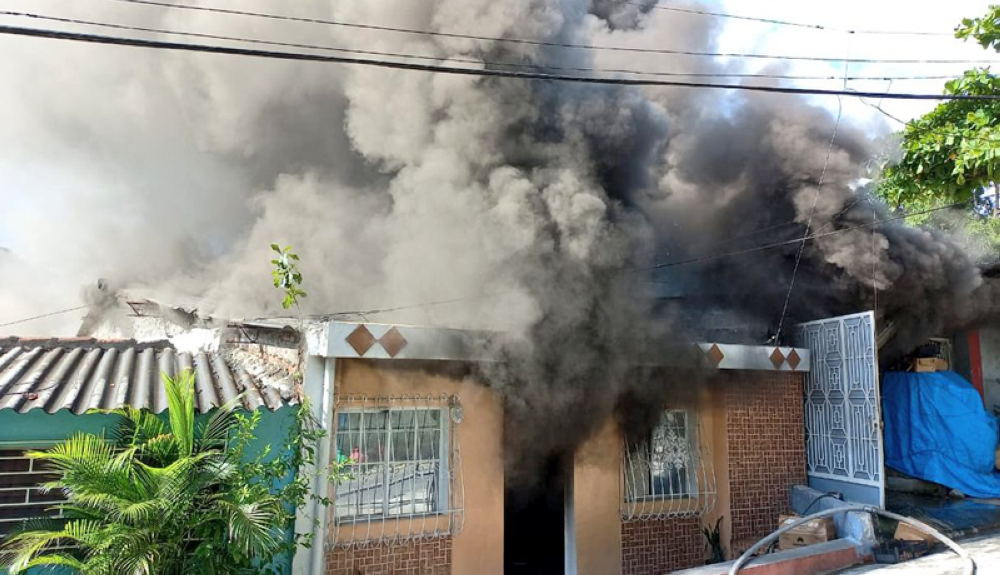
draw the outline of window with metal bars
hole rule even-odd
[[[626,497],[631,500],[683,498],[698,494],[698,475],[696,469],[698,451],[696,447],[694,419],[693,414],[686,410],[668,410],[663,413],[660,420],[645,441],[627,448],[626,475]]]
[[[343,409],[338,411],[335,447],[336,457],[342,461],[349,460],[349,479],[338,483],[333,503],[335,516],[338,523],[385,518],[411,517],[448,511],[448,412],[441,408],[395,407],[373,409]]]
[[[0,445],[0,538],[6,537],[25,519],[44,517],[59,517],[59,511],[51,509],[53,505],[65,501],[65,494],[60,491],[46,491],[40,486],[55,479],[57,475],[46,469],[45,462],[28,458],[25,453],[32,449],[39,449],[45,446],[25,447]]]

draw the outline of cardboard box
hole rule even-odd
[[[913,360],[913,371],[918,373],[923,372],[934,372],[938,371],[937,366],[937,358],[918,358]]]
[[[950,370],[950,366],[945,358],[935,358],[936,364],[936,371],[946,371]]]
[[[779,549],[788,550],[825,542],[836,539],[836,531],[833,518],[827,518],[815,519],[801,525],[779,536]],[[790,515],[780,515],[778,525],[783,526],[794,522],[800,516]]]
[[[893,537],[898,540],[909,541],[922,541],[932,545],[938,542],[934,537],[900,521]]]

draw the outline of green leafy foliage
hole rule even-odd
[[[878,193],[890,206],[911,212],[920,211],[946,204],[967,203],[971,207],[963,212],[963,222],[951,216],[941,217],[922,216],[909,221],[914,224],[930,225],[951,230],[959,228],[975,243],[993,252],[1000,248],[1000,228],[989,221],[1000,216],[1000,101],[951,100],[939,104],[934,110],[908,123],[901,134],[902,157],[897,163],[884,162]],[[977,41],[983,48],[1000,50],[1000,6],[992,5],[984,17],[964,19],[955,32],[956,38]],[[987,68],[976,68],[965,72],[962,77],[945,83],[944,92],[951,95],[1000,95],[1000,79]]]
[[[301,289],[302,275],[298,267],[299,256],[291,251],[291,246],[282,247],[273,242],[269,247],[278,255],[270,262],[276,267],[272,272],[274,287],[284,290],[284,295],[282,306],[286,309],[299,305],[299,299],[307,297],[306,292]]]
[[[56,505],[63,517],[27,521],[5,540],[0,552],[0,565],[14,575],[36,566],[57,566],[82,575],[174,575],[201,573],[212,575],[283,574],[290,556],[299,545],[309,545],[308,534],[290,535],[297,510],[310,501],[311,477],[297,471],[315,464],[315,446],[322,433],[311,421],[307,405],[298,409],[281,453],[272,453],[270,447],[250,454],[262,413],[236,412],[236,400],[201,417],[195,414],[193,373],[185,372],[174,379],[164,375],[169,410],[166,418],[130,406],[109,412],[119,417],[119,424],[111,436],[78,433],[47,451],[31,452],[29,456],[44,462],[58,477],[44,488],[64,491],[68,502]]]
[[[998,49],[1000,45],[1000,5],[990,5],[986,13],[983,17],[963,19],[961,25],[957,27],[955,33],[956,37],[965,40],[974,39],[984,48]]]
[[[989,204],[990,199],[982,195],[982,190],[992,185],[1000,167],[1000,101],[953,101],[939,104],[933,111],[908,123],[902,134],[903,157],[897,164],[884,166],[880,191],[883,198],[893,206],[907,206],[912,202],[932,198],[939,203],[976,202]],[[1000,80],[985,69],[974,69],[966,72],[962,78],[947,82],[945,91],[950,94],[984,95],[1000,93]]]

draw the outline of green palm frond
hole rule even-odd
[[[168,404],[168,415],[171,432],[179,444],[181,451],[181,456],[187,456],[192,453],[194,445],[194,423],[195,417],[194,400],[195,392],[194,388],[195,382],[194,374],[189,370],[184,370],[175,379],[164,373],[162,377],[165,385]]]
[[[196,435],[201,448],[206,449],[224,449],[230,439],[237,420],[235,414],[235,410],[241,403],[244,394],[240,394],[210,413],[206,418],[199,422],[198,429]]]
[[[195,414],[194,376],[187,370],[174,379],[164,377],[170,411],[163,417],[131,407],[113,411],[120,423],[110,436],[78,433],[47,451],[30,453],[57,476],[43,488],[62,491],[68,501],[51,506],[61,518],[27,521],[3,541],[0,551],[0,569],[5,568],[13,575],[34,567],[59,567],[80,575],[250,575],[288,549],[284,529],[291,516],[282,498],[284,491],[267,475],[272,467],[259,458],[247,462],[246,444],[255,439],[253,431],[260,419],[235,413],[238,399],[203,417]],[[287,477],[288,470],[274,476]]]
[[[165,433],[150,438],[142,444],[139,448],[142,459],[147,462],[154,465],[162,465],[167,464],[179,457],[183,448],[181,444],[173,434]]]
[[[220,500],[216,503],[226,518],[229,541],[247,555],[263,555],[276,548],[281,543],[282,533],[275,527],[280,511],[268,502],[260,503],[245,502],[241,503]]]
[[[111,411],[111,413],[121,416],[119,423],[112,436],[118,446],[141,445],[151,438],[162,435],[168,431],[166,423],[161,417],[148,411],[127,406]]]
[[[11,575],[16,575],[34,567],[62,567],[81,572],[86,571],[86,563],[76,557],[65,553],[56,552],[48,554],[34,557],[24,563],[23,569],[17,571],[13,570],[9,571]]]

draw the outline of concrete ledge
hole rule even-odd
[[[855,542],[845,539],[839,539],[833,541],[766,555],[754,559],[741,569],[740,574],[753,575],[818,575],[837,571],[866,562],[868,557]],[[730,562],[704,566],[675,572],[674,575],[727,575],[734,562]]]

